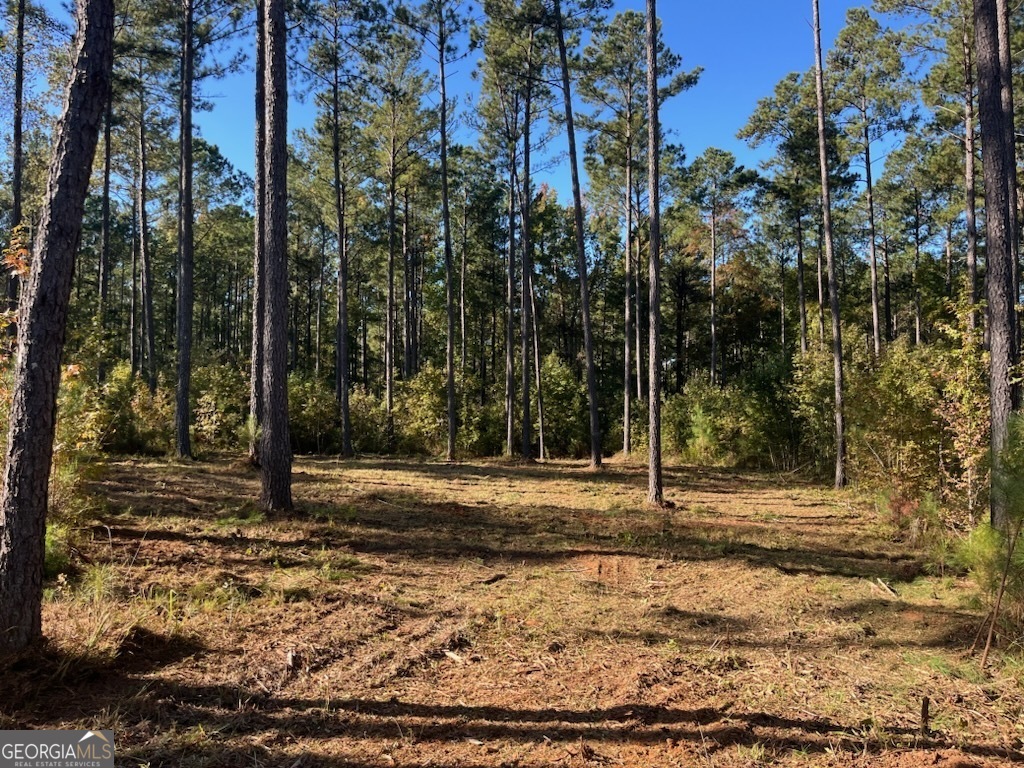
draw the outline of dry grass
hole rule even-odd
[[[106,510],[84,536],[86,563],[75,578],[53,586],[46,608],[46,650],[1,664],[7,693],[0,702],[0,727],[98,727],[115,729],[121,764],[159,766],[585,766],[996,766],[1022,758],[1022,672],[1007,660],[990,676],[966,654],[981,620],[967,585],[954,578],[926,576],[919,553],[905,550],[856,498],[777,476],[682,468],[666,472],[671,511],[644,507],[644,470],[619,463],[597,474],[577,465],[303,459],[295,467],[296,514],[268,520],[253,507],[257,478],[237,463],[114,462],[92,488]],[[932,699],[931,733],[918,733],[921,697]]]

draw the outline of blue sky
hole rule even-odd
[[[683,57],[683,68],[704,67],[698,86],[674,98],[663,107],[662,122],[671,142],[682,144],[691,160],[711,145],[734,152],[741,164],[755,166],[770,150],[753,151],[735,137],[761,98],[771,94],[776,83],[789,72],[808,70],[813,64],[813,41],[811,23],[811,0],[661,0],[657,7],[668,46]],[[233,165],[251,174],[253,169],[253,74],[251,68],[218,82],[204,84],[204,95],[213,101],[213,111],[195,115],[200,135],[218,145]],[[847,8],[867,3],[850,0],[820,0],[823,44],[827,50],[843,25]],[[463,96],[474,87],[468,77],[474,63],[467,59],[454,68],[450,93]],[[313,118],[313,107],[292,100],[289,113],[289,130],[310,126]],[[568,184],[564,164],[541,174],[538,182],[545,181],[560,189]],[[615,0],[613,11],[645,9],[643,0]],[[43,0],[56,16],[67,18],[67,11],[60,9],[61,0]],[[455,140],[473,141],[465,128],[456,131]],[[554,141],[552,151],[564,152],[564,142]]]
[[[665,104],[661,118],[672,142],[683,144],[690,160],[710,145],[733,151],[741,163],[752,166],[766,156],[766,150],[754,152],[734,136],[754,110],[758,99],[771,94],[776,83],[789,72],[808,70],[813,64],[813,43],[810,0],[734,0],[715,2],[661,1],[658,8],[668,46],[683,57],[683,68],[704,67],[699,85]],[[215,97],[214,111],[196,116],[203,137],[217,144],[235,165],[249,173],[253,172],[252,71],[209,85],[208,94]],[[864,4],[848,0],[821,0],[822,42],[827,49],[843,25],[847,8]],[[292,102],[288,121],[291,129],[308,126],[312,119],[312,107]],[[472,63],[466,60],[455,67],[452,90],[466,89]],[[540,178],[561,189],[568,172],[557,167]],[[616,0],[614,10],[643,10],[643,0]],[[472,140],[464,129],[456,134],[457,140]],[[555,142],[554,151],[564,151],[563,142]]]

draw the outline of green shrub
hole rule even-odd
[[[589,409],[585,385],[579,381],[570,366],[563,362],[557,354],[553,352],[542,360],[541,377],[543,392],[545,424],[545,448],[550,456],[578,457],[589,454]],[[534,396],[533,411],[537,417],[536,395]],[[535,417],[535,429],[539,429],[539,423]]]
[[[358,453],[381,454],[387,451],[387,425],[386,410],[383,401],[364,388],[356,388],[349,394],[349,404],[353,449]]]
[[[293,373],[289,378],[289,424],[293,448],[298,453],[337,453],[341,451],[341,429],[339,405],[333,387],[322,379],[312,375]]]
[[[779,467],[788,465],[791,459],[790,437],[786,427],[790,420],[781,400],[761,391],[751,383],[740,381],[719,387],[704,379],[691,379],[681,391],[667,400],[663,409],[663,435],[667,450],[685,461],[696,463],[754,467]]]
[[[192,372],[192,392],[197,395],[193,412],[194,423],[193,430],[196,441],[201,449],[237,449],[249,411],[249,374],[232,365],[214,363],[197,367]]]

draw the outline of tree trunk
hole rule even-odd
[[[190,432],[191,418],[190,396],[193,307],[194,240],[193,235],[193,156],[192,117],[194,70],[194,0],[182,0],[184,19],[182,35],[180,93],[180,147],[178,217],[178,259],[176,316],[177,378],[175,409],[175,453],[180,458],[191,458]]]
[[[443,3],[438,3],[438,45],[440,108],[440,148],[442,217],[446,287],[446,307],[447,323],[446,354],[447,425],[447,440],[446,459],[450,462],[455,460],[457,421],[455,379],[455,284],[449,199],[447,119],[448,120],[445,60],[447,45],[447,34]],[[464,333],[464,318],[463,314],[463,337]]]
[[[24,157],[23,141],[24,105],[24,72],[26,0],[17,0],[13,119],[12,144],[12,208],[11,217],[12,229],[16,230],[23,224],[23,179]],[[6,290],[9,311],[16,313],[18,309],[19,281],[16,273],[8,271]],[[9,335],[17,334],[17,325],[8,326]],[[30,243],[26,242],[26,247],[31,247]]]
[[[140,84],[139,99],[140,112],[139,119],[139,141],[138,156],[139,160],[137,197],[139,254],[141,262],[141,289],[144,350],[143,358],[147,384],[151,393],[155,393],[157,385],[158,364],[156,358],[155,331],[155,320],[153,300],[152,264],[149,246],[148,217],[148,156],[145,88]]]
[[[533,267],[532,260],[531,213],[532,201],[531,162],[532,84],[527,82],[524,100],[523,157],[523,172],[520,204],[522,231],[522,284],[520,321],[521,395],[522,420],[521,425],[521,455],[524,460],[532,459],[532,423],[530,397],[530,357],[529,352],[532,316],[531,318],[528,285],[532,278]],[[527,78],[533,77],[533,54],[534,32],[532,27],[529,36],[527,59]]]
[[[541,368],[542,360],[541,355],[540,336],[533,276],[532,272],[529,277],[529,297],[532,317],[534,318],[532,338],[534,361],[535,383],[537,394],[538,433],[538,456],[543,461],[547,456],[545,445],[545,413],[543,397]]]
[[[711,383],[713,387],[718,384],[718,377],[717,373],[718,365],[717,320],[717,218],[714,201],[712,202],[711,217],[710,294],[710,342],[711,346],[710,375]]]
[[[862,114],[865,120],[864,137],[864,149],[866,189],[866,199],[868,211],[869,235],[869,253],[871,304],[872,313],[873,347],[874,356],[877,361],[881,354],[881,330],[876,251],[876,235],[871,160],[870,132],[867,125],[866,108]]]
[[[626,233],[623,258],[625,277],[624,306],[624,367],[623,390],[623,454],[628,457],[631,452],[631,422],[633,381],[632,376],[632,348],[634,329],[633,298],[632,242],[633,238],[632,173],[632,146],[631,128],[632,120],[631,109],[627,107],[627,123],[625,185],[625,201]]]
[[[63,112],[55,131],[56,143],[51,163],[45,201],[35,243],[26,297],[21,314],[0,506],[0,651],[17,651],[41,639],[42,589],[49,479],[51,469],[59,382],[75,258],[80,239],[85,198],[93,162],[103,110],[110,96],[114,17],[113,0],[83,0],[77,5],[78,32],[72,57],[72,74],[65,96]]]
[[[104,154],[101,222],[101,244],[98,269],[98,296],[97,319],[100,347],[100,352],[97,371],[97,381],[101,384],[106,380],[106,357],[108,353],[106,346],[106,323],[109,280],[109,272],[112,261],[111,254],[111,220],[110,201],[113,95],[110,95],[105,109],[103,138]]]
[[[800,337],[801,353],[805,355],[808,351],[808,326],[806,300],[804,251],[803,217],[802,212],[798,212],[796,224],[797,250],[797,285],[800,319]]]
[[[394,396],[395,305],[395,272],[397,227],[396,214],[397,199],[396,180],[397,145],[392,131],[389,162],[388,217],[387,301],[386,306],[384,359],[385,369],[386,446],[389,452],[394,448],[394,418],[393,414]]]
[[[823,227],[819,226],[818,250],[816,255],[817,263],[818,314],[819,336],[819,346],[824,350],[825,344],[825,272],[823,259],[824,241]]]
[[[581,195],[568,63],[560,4],[560,0],[555,0],[554,4],[556,28],[558,40],[570,165],[576,238],[577,264],[580,289],[589,413],[591,467],[596,469],[602,465],[601,437],[596,373],[594,361],[590,299],[586,253],[583,208]]]
[[[813,10],[815,46],[818,137],[819,158],[821,174],[823,235],[828,274],[828,288],[832,322],[834,377],[834,410],[836,447],[835,488],[842,488],[846,482],[846,452],[843,397],[844,391],[841,328],[838,281],[832,239],[831,199],[826,136],[824,78],[820,39],[819,0],[813,0]]]
[[[1012,226],[1011,207],[1015,204],[1009,180],[1015,173],[1014,146],[1009,143],[1001,81],[1003,72],[1000,60],[999,31],[1000,3],[995,0],[974,0],[974,13],[978,75],[979,104],[986,213],[986,229],[988,324],[990,355],[991,447],[992,462],[991,524],[1005,530],[1007,523],[1006,500],[1000,491],[1001,454],[1007,442],[1012,402],[1010,375],[1014,360],[1013,345],[1014,341],[1013,320],[1014,315]]]
[[[337,284],[336,310],[337,318],[335,339],[336,353],[335,386],[341,413],[342,439],[342,454],[346,459],[353,456],[349,399],[350,385],[348,335],[348,277],[349,263],[347,229],[347,184],[342,180],[340,140],[340,78],[339,63],[337,60],[333,71],[332,94],[333,123],[332,140],[332,153],[335,195],[334,200],[337,225],[337,245],[339,257]],[[336,25],[335,36],[340,35]]]
[[[506,314],[506,368],[505,397],[506,419],[506,455],[512,456],[514,439],[515,367],[514,351],[515,345],[514,318],[516,275],[516,256],[515,243],[517,182],[515,152],[512,150],[510,159],[508,215],[508,243],[506,297],[507,299]]]
[[[650,209],[649,285],[649,442],[648,503],[664,506],[661,450],[661,377],[660,322],[660,282],[661,260],[660,209],[660,138],[657,56],[657,29],[656,0],[646,0],[646,33],[648,104],[649,118],[648,134],[649,160],[648,178]]]
[[[292,508],[291,485],[291,451],[288,416],[287,344],[288,280],[287,245],[287,40],[285,0],[265,0],[265,175],[264,296],[265,306],[263,352],[264,356],[264,416],[260,448],[261,484],[261,505],[270,510],[288,510]]]
[[[966,237],[967,295],[971,311],[969,315],[969,327],[972,331],[977,327],[978,313],[974,308],[979,302],[977,255],[978,232],[977,227],[977,205],[975,157],[975,115],[974,106],[975,90],[973,52],[969,32],[969,20],[965,17],[963,24],[964,84],[965,174],[965,205]]]
[[[265,50],[266,41],[265,18],[265,0],[256,0],[255,135],[254,214],[254,254],[252,310],[252,343],[250,367],[250,407],[249,458],[253,464],[259,466],[259,446],[258,431],[263,424],[264,401],[263,385],[264,367],[264,356],[265,282],[265,182],[266,168],[265,83],[266,73]]]

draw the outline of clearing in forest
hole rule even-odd
[[[150,460],[111,461],[91,486],[97,507],[81,533],[77,572],[52,584],[45,609],[46,649],[3,664],[0,728],[113,728],[121,765],[199,767],[540,766],[996,766],[1022,759],[1022,668],[1005,659],[983,674],[968,652],[983,617],[970,585],[954,575],[926,573],[923,555],[899,540],[884,519],[850,493],[834,493],[789,477],[693,468],[668,468],[665,489],[675,508],[660,512],[643,506],[646,478],[643,468],[616,464],[597,474],[569,462],[530,465],[487,462],[446,465],[422,461],[301,459],[295,466],[295,514],[268,520],[253,505],[258,480],[249,469],[223,460],[193,465]],[[929,732],[921,733],[922,697],[930,699]]]

